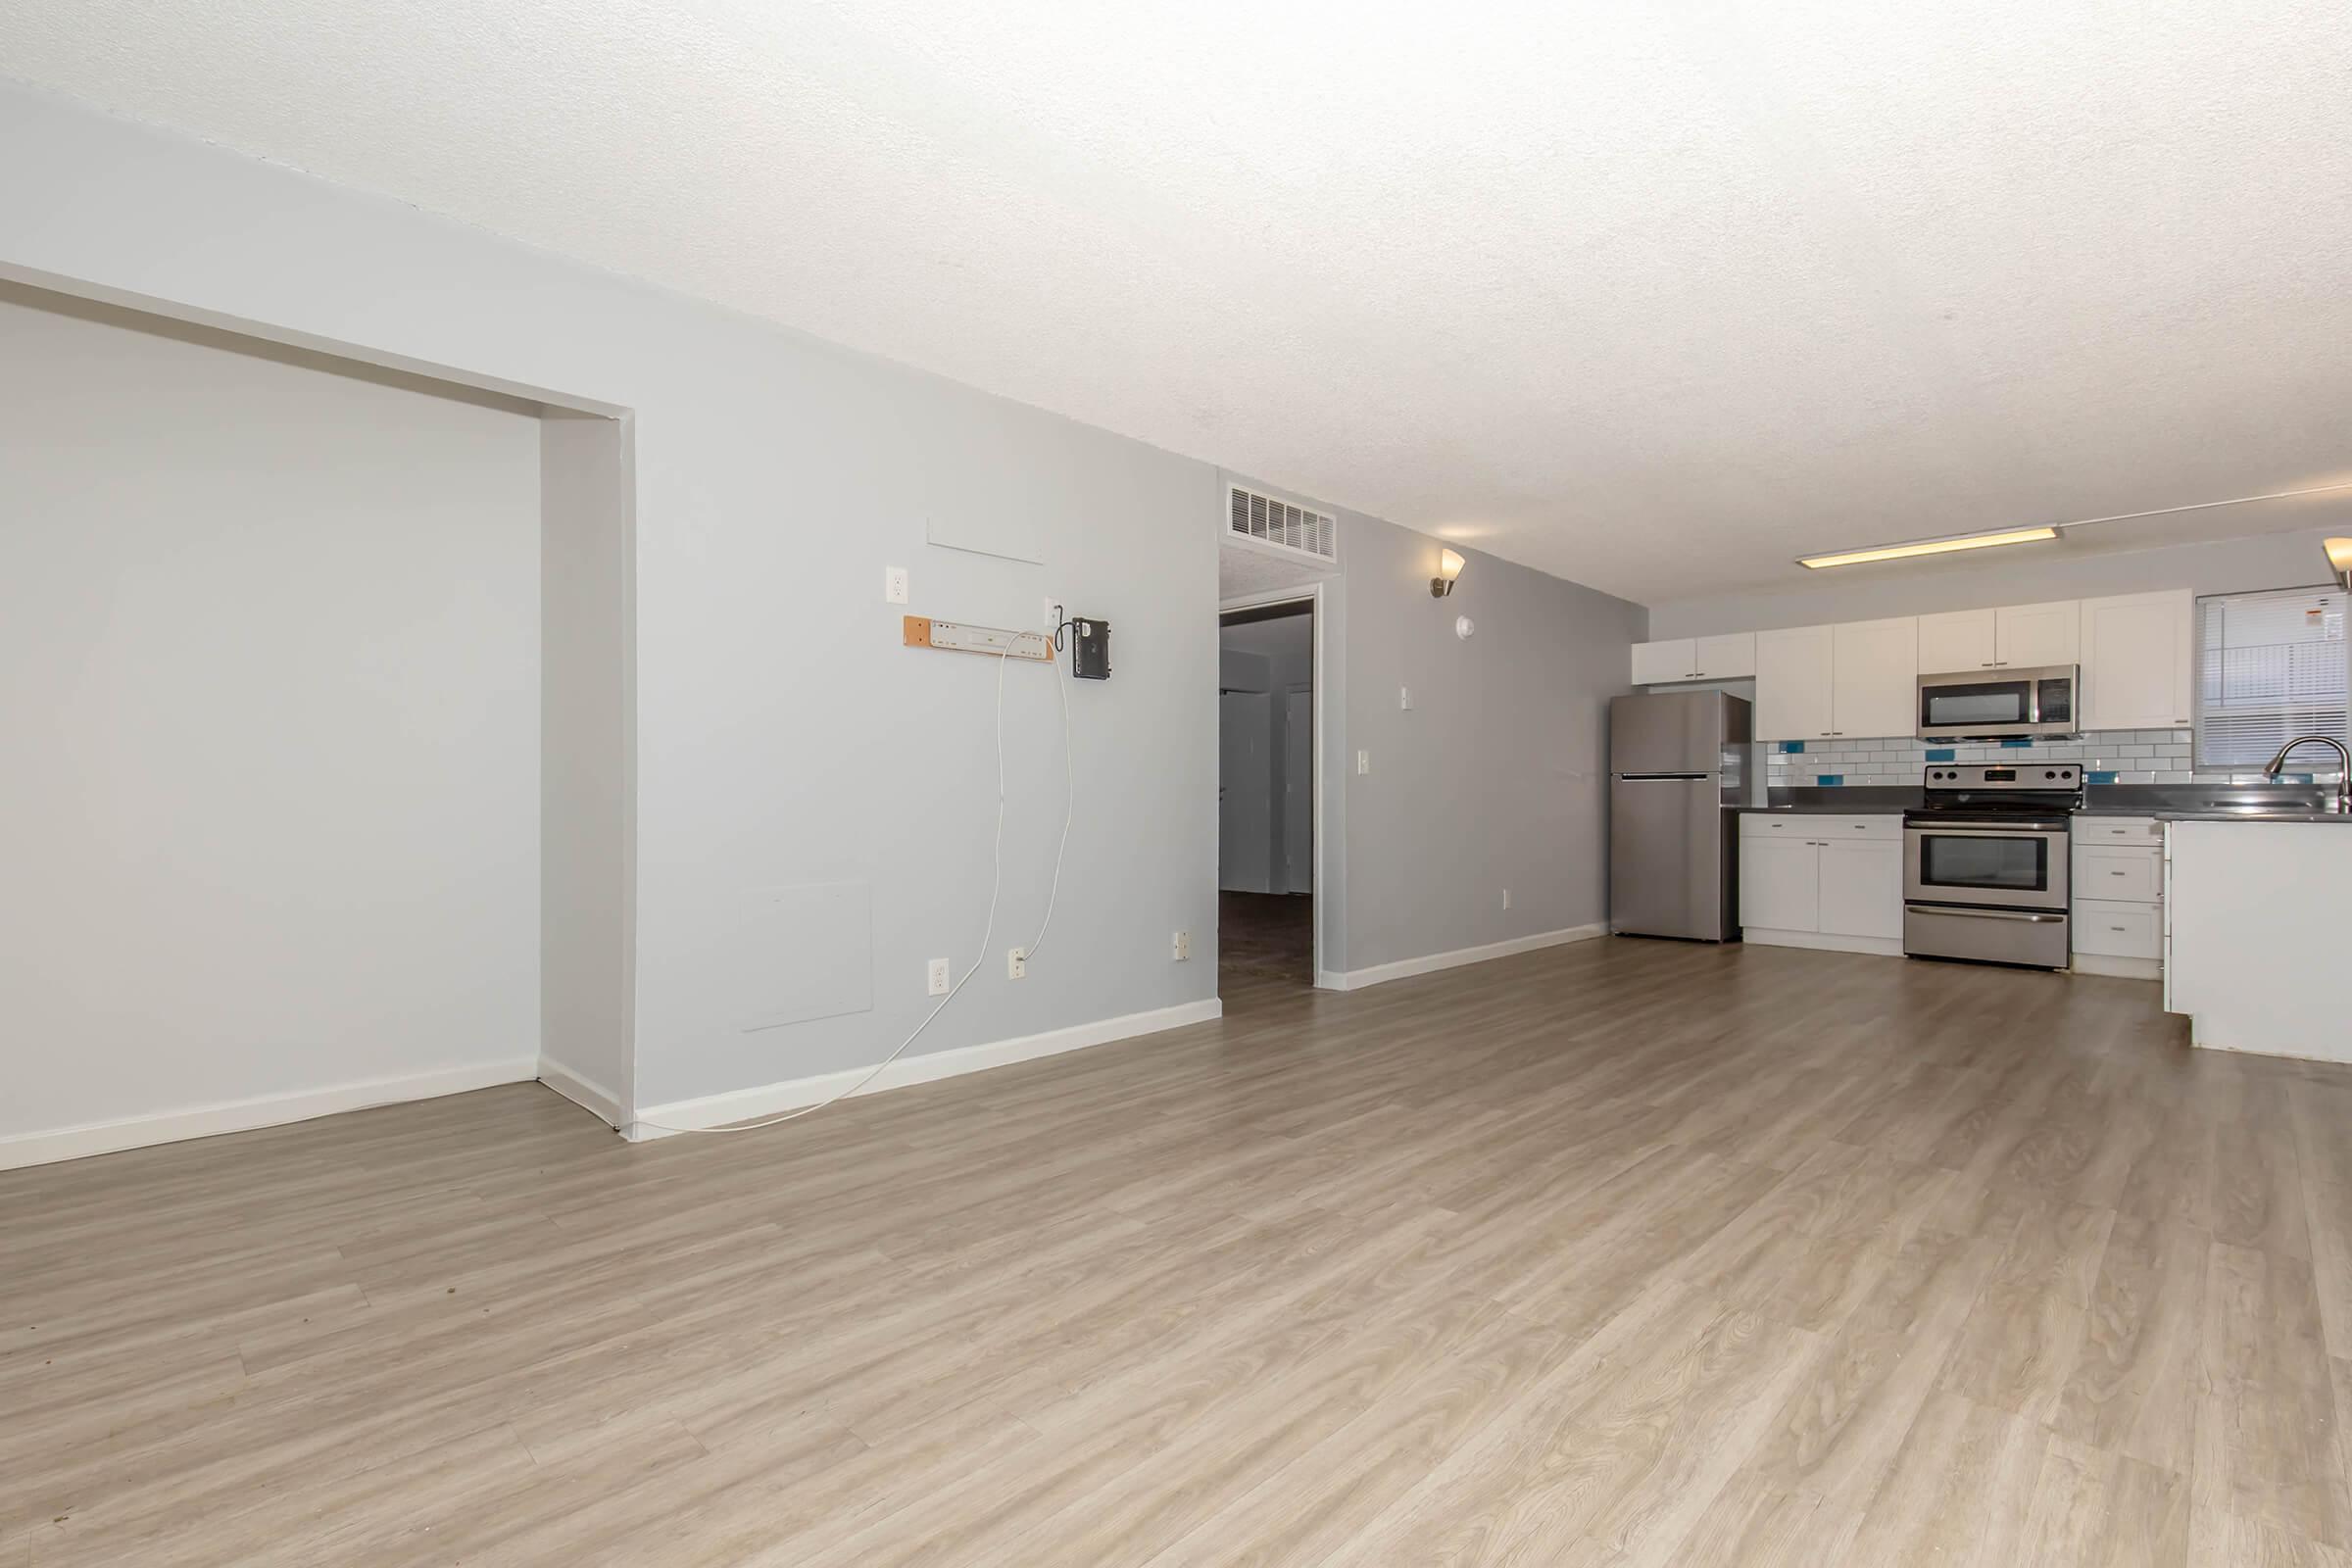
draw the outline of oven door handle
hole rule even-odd
[[[2063,838],[2069,836],[2069,830],[2064,828],[2050,829],[2026,827],[1981,828],[1913,825],[1906,830],[1914,834],[1929,834],[1947,837],[1984,837],[2014,839],[2029,838]]]
[[[1915,913],[2042,923],[2063,921],[2067,917],[2061,914],[1999,910],[1974,907],[1936,906],[1914,905],[1909,906]]]

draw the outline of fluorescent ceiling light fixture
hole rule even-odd
[[[1799,564],[1814,569],[2048,540],[2058,537],[2056,527],[2043,525],[1939,538],[1799,558]]]

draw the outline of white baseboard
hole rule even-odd
[[[1216,1019],[1222,1015],[1221,1001],[1213,999],[1096,1021],[1043,1033],[898,1059],[858,1093],[868,1094],[929,1082]],[[817,1103],[856,1084],[868,1068],[852,1069],[647,1106],[626,1130],[632,1142],[670,1136],[677,1129],[709,1128]]]
[[[2148,980],[2160,980],[2162,976],[2160,960],[2153,958],[2124,957],[2077,953],[2072,956],[2072,968],[2078,973],[2100,976]]]
[[[1606,923],[1592,923],[1459,950],[1420,956],[1345,972],[1324,972],[1318,976],[1317,984],[1326,989],[1350,991],[1392,981],[1607,935]]]
[[[540,1069],[536,1057],[515,1058],[217,1103],[187,1109],[0,1137],[0,1169],[19,1168],[132,1149],[279,1125],[377,1105],[420,1100],[535,1079]]]
[[[1748,927],[1742,931],[1742,940],[1748,945],[1785,947],[1889,956],[1903,956],[1901,939],[1862,937]]]
[[[538,1058],[537,1075],[540,1082],[615,1128],[622,1124],[623,1117],[618,1096],[607,1087],[550,1057],[543,1055]]]

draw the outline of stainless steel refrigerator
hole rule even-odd
[[[1610,922],[1617,933],[1721,941],[1738,941],[1738,808],[1745,802],[1752,772],[1750,703],[1713,690],[1627,695],[1612,699],[1610,710]]]

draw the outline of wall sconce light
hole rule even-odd
[[[1466,563],[1463,557],[1451,549],[1446,549],[1441,552],[1439,575],[1431,579],[1431,590],[1433,597],[1444,598],[1450,594]],[[2346,541],[2348,546],[2352,546],[2352,541]]]
[[[2352,538],[2340,537],[2330,537],[2324,542],[2324,547],[2334,572],[2348,590],[2352,590]]]

